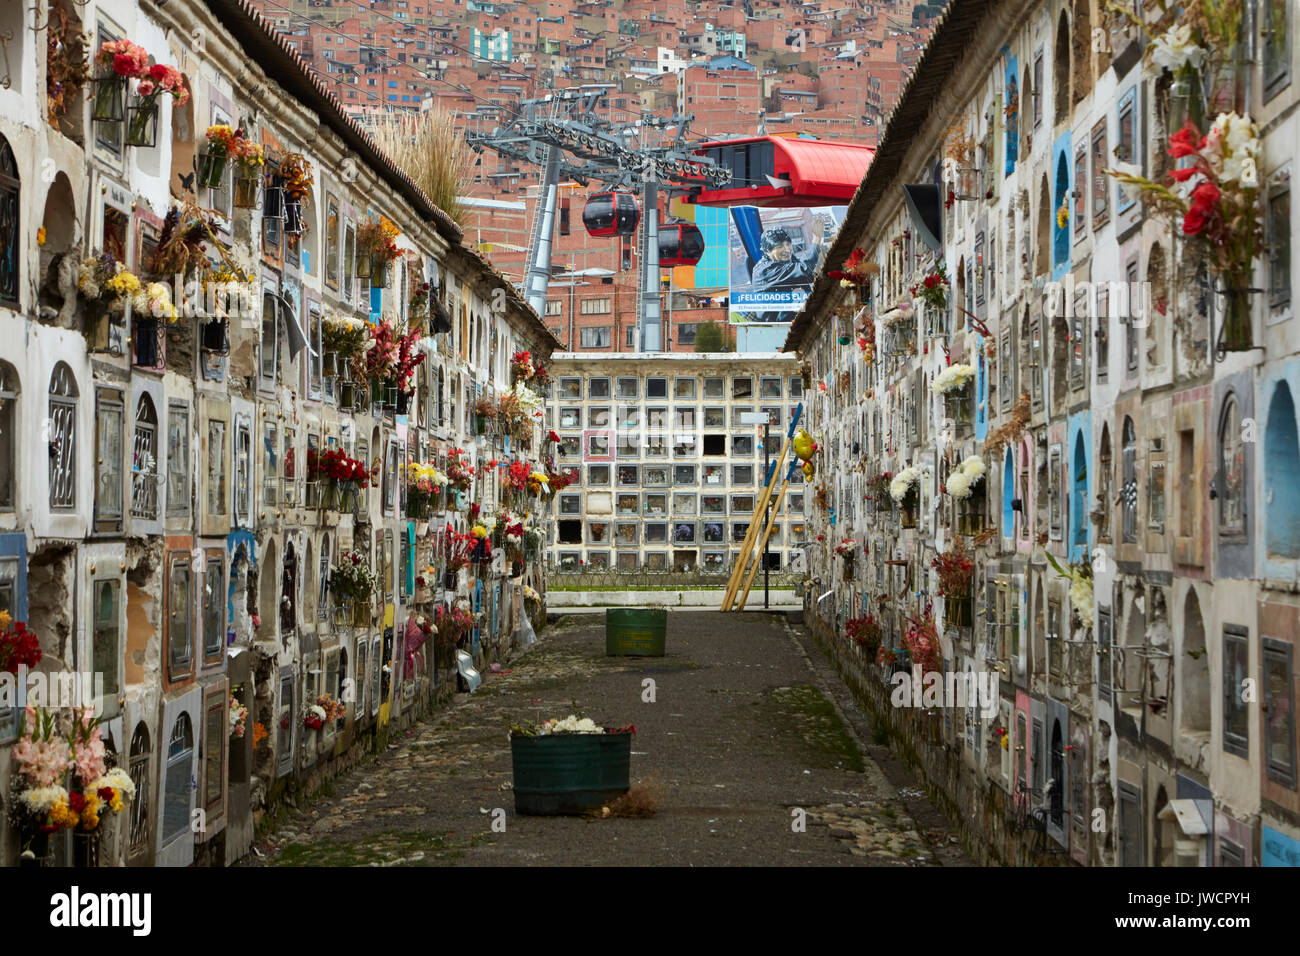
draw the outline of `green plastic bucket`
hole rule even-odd
[[[606,610],[606,656],[665,656],[667,609],[633,608],[611,608]]]
[[[578,814],[601,807],[627,792],[630,787],[630,763],[632,731],[613,734],[568,734],[511,737],[514,791],[516,812],[528,815],[555,815]]]

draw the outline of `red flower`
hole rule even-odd
[[[1200,170],[1194,166],[1173,170],[1169,173],[1172,179],[1177,182],[1184,182],[1194,176],[1199,174]]]
[[[1204,180],[1192,191],[1193,208],[1198,208],[1203,212],[1208,212],[1221,196],[1219,188],[1212,181]]]
[[[1182,158],[1196,153],[1203,142],[1195,125],[1188,120],[1182,129],[1170,137],[1170,148],[1167,153],[1174,158]]]
[[[105,803],[111,802],[115,795],[115,792],[112,787],[98,787],[97,794],[101,801]]]
[[[156,81],[161,80],[168,75],[168,67],[162,64],[156,64],[149,69],[148,74],[150,78]]]
[[[1183,224],[1183,230],[1186,235],[1197,235],[1203,230],[1207,219],[1205,211],[1194,205],[1185,216]]]
[[[68,805],[71,810],[79,814],[85,808],[86,802],[84,795],[76,792],[71,792],[68,796]]]

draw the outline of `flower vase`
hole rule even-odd
[[[1253,347],[1253,329],[1251,303],[1249,290],[1242,288],[1230,288],[1220,293],[1224,301],[1223,322],[1216,346],[1218,351],[1225,352],[1248,351]]]
[[[156,145],[157,124],[159,108],[156,96],[146,98],[138,98],[136,102],[127,109],[129,115],[125,140],[127,145],[145,148],[150,148]]]
[[[115,75],[95,80],[95,95],[92,110],[92,120],[99,122],[114,123],[121,122],[124,117],[124,105],[126,86],[126,78]]]
[[[134,319],[134,328],[132,338],[134,349],[134,364],[144,368],[154,368],[158,367],[159,341],[158,329],[160,320],[151,316],[139,316]]]
[[[284,204],[284,231],[286,235],[301,235],[303,231],[303,203],[301,199],[286,197]]]
[[[415,521],[416,536],[422,538],[428,533],[429,521],[426,519],[419,519]]]
[[[444,580],[443,584],[445,590],[452,591],[456,590],[458,582],[458,571],[452,570],[447,570],[444,575]]]
[[[241,167],[234,180],[234,194],[233,203],[236,208],[255,209],[258,203],[258,195],[261,177],[255,170],[247,171]]]
[[[199,152],[198,157],[198,164],[196,182],[196,188],[207,187],[217,189],[221,187],[228,158],[224,155],[212,152]]]
[[[843,562],[842,575],[843,581],[850,583],[854,580],[855,561],[851,559],[847,558]]]
[[[353,608],[353,625],[359,627],[368,627],[370,624],[371,614],[370,599],[368,595],[367,597],[354,603]]]
[[[381,256],[372,255],[370,258],[370,284],[372,288],[385,288],[388,286],[389,264],[387,260]]]

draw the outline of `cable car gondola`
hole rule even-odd
[[[690,223],[679,223],[661,225],[658,237],[659,263],[661,267],[680,266],[693,266],[699,262],[705,250],[704,238],[698,227]]]
[[[596,237],[629,236],[635,234],[640,218],[640,208],[632,192],[614,191],[594,194],[588,198],[584,206],[582,215],[583,223],[589,234]]]

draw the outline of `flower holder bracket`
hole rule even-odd
[[[1217,289],[1217,294],[1223,302],[1222,321],[1215,342],[1214,360],[1217,364],[1225,361],[1228,353],[1263,350],[1264,346],[1253,344],[1253,311],[1250,295],[1265,291],[1259,288]]]
[[[257,209],[262,178],[259,174],[246,175],[242,174],[236,176],[234,180],[234,189],[233,204],[235,208],[250,209]]]
[[[93,81],[95,90],[92,111],[92,119],[97,122],[112,123],[119,123],[123,121],[125,113],[126,78],[115,75],[98,78]]]
[[[159,107],[157,102],[137,98],[137,101],[128,107],[128,117],[125,140],[127,145],[143,148],[153,148],[156,144]]]

